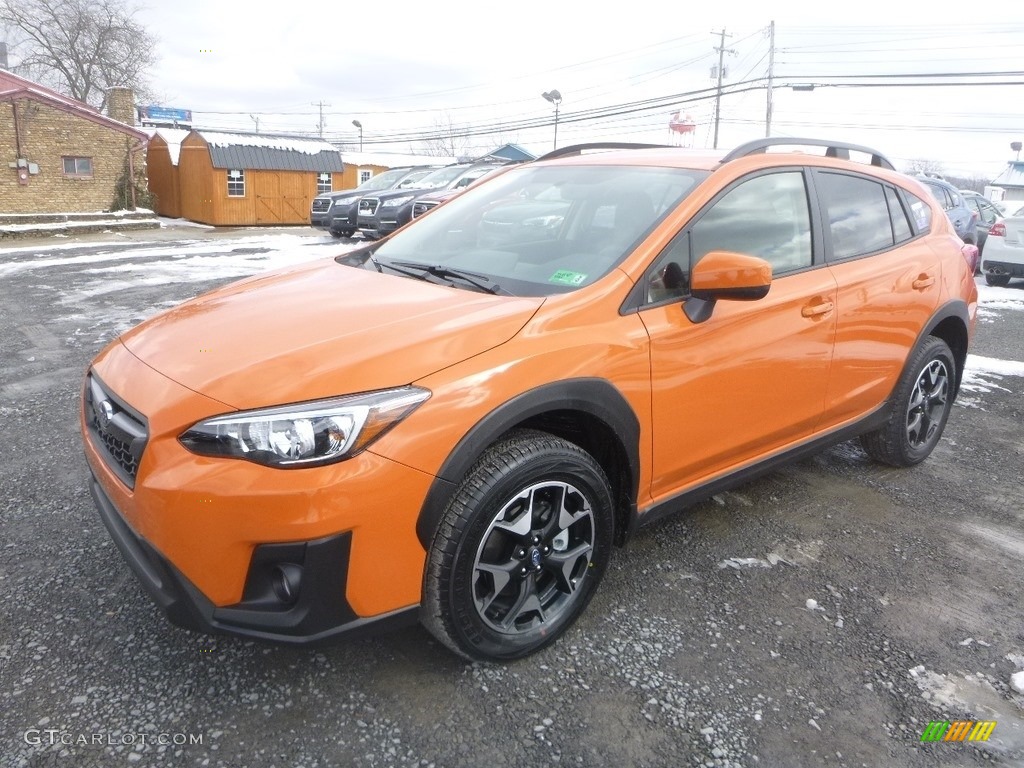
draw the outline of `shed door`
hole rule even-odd
[[[254,181],[254,190],[256,205],[256,224],[277,224],[282,222],[282,203],[280,191],[280,174],[273,172],[261,172]]]

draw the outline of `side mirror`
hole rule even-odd
[[[684,303],[684,310],[688,318],[695,323],[703,322],[710,317],[716,301],[723,300],[750,301],[764,298],[770,290],[772,279],[772,269],[770,264],[762,258],[726,251],[712,251],[704,256],[692,270],[690,281],[691,298]]]

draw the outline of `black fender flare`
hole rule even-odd
[[[962,322],[967,342],[969,342],[970,317],[967,303],[960,299],[953,299],[944,304],[935,311],[920,333],[919,333],[911,352],[929,336],[936,335],[934,331],[941,324],[950,319],[955,319]],[[958,393],[963,374],[964,366],[958,357],[957,362],[959,366],[956,378],[956,390],[954,394]],[[968,349],[965,342],[963,353],[963,361],[965,362]],[[950,346],[955,358],[959,350]],[[906,371],[906,363],[901,373],[900,381]]]
[[[634,509],[639,486],[640,464],[639,450],[640,426],[636,414],[621,392],[608,380],[596,378],[579,378],[559,381],[537,387],[520,394],[489,412],[462,437],[441,466],[426,495],[416,525],[417,535],[425,550],[429,551],[436,529],[459,483],[482,453],[503,434],[527,420],[553,411],[580,411],[603,422],[617,437],[628,459],[630,479],[629,500]]]

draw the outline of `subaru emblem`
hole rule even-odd
[[[112,405],[108,400],[103,400],[94,410],[96,414],[98,425],[100,429],[105,430],[114,416],[114,413]]]

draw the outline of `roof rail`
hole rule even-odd
[[[817,139],[793,138],[764,138],[747,142],[732,150],[721,160],[723,164],[732,160],[758,153],[765,153],[768,147],[777,146],[821,146],[827,148],[824,156],[850,160],[849,151],[855,151],[870,155],[871,159],[870,165],[895,170],[894,165],[884,155],[873,149],[855,144]]]
[[[667,145],[620,142],[595,142],[569,146],[554,150],[538,158],[536,162],[555,159],[573,155],[581,155],[585,150],[598,149],[640,149],[673,148]]]

